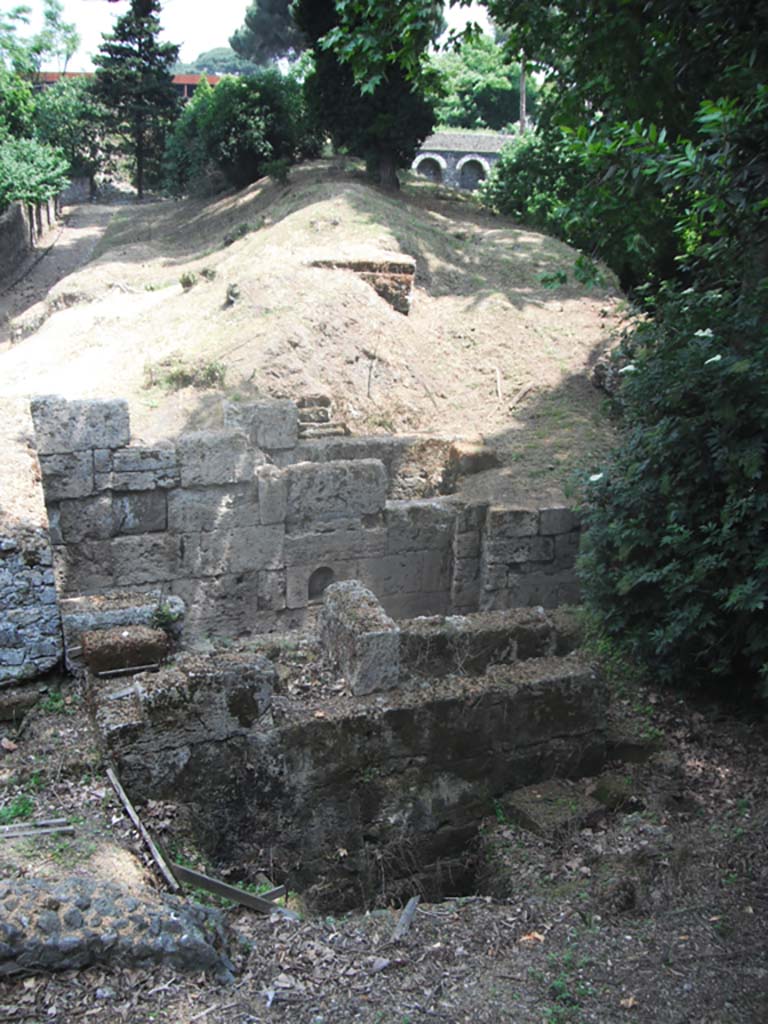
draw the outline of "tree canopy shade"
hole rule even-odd
[[[89,81],[84,78],[60,79],[53,85],[45,88],[36,98],[34,117],[35,134],[38,139],[62,151],[68,160],[70,174],[74,176],[88,176],[93,184],[94,175],[102,163],[102,126],[104,119],[104,112],[94,97]]]
[[[246,10],[243,26],[237,30],[229,40],[231,48],[242,58],[257,64],[266,64],[279,58],[296,56],[305,48],[307,41],[291,14],[291,0],[254,0]]]
[[[343,44],[332,45],[332,41],[348,38],[339,34],[340,18],[339,9],[333,0],[297,0],[293,8],[297,24],[311,42],[315,60],[315,72],[307,79],[306,87],[312,109],[319,125],[329,132],[335,144],[363,157],[374,180],[388,188],[398,187],[396,168],[410,165],[420,142],[429,134],[434,122],[434,107],[416,82],[409,79],[407,68],[392,60],[366,80],[356,79],[354,64],[346,62]],[[369,38],[372,48],[385,47],[392,38],[393,26],[378,19],[372,27],[364,19],[363,4],[355,21],[351,3],[344,6],[345,27],[352,26],[350,39]],[[432,20],[419,38],[425,47],[439,22]],[[382,36],[375,39],[370,33],[381,28]],[[389,5],[384,5],[387,10],[395,10]]]
[[[158,41],[160,4],[157,0],[133,0],[130,11],[116,21],[114,31],[105,37],[99,52],[94,58],[95,69],[94,94],[106,111],[107,127],[121,142],[124,151],[133,158],[135,169],[135,181],[139,197],[143,196],[146,180],[158,178],[166,133],[178,111],[178,100],[173,86],[171,70],[178,57],[178,46]],[[148,7],[149,14],[138,13]]]
[[[575,126],[593,118],[632,121],[643,117],[666,129],[670,137],[687,132],[702,100],[742,93],[747,82],[765,81],[768,70],[768,5],[762,0],[626,0],[560,0],[556,3],[542,3],[538,0],[487,0],[488,10],[507,35],[508,45],[547,72],[554,90],[550,111],[553,120]]]

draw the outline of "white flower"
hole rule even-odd
[[[704,364],[705,366],[714,363],[716,363],[722,360],[722,354],[718,354],[706,360]]]
[[[713,331],[709,328],[704,329],[700,329],[695,332],[693,336],[697,338],[710,339],[714,336]]]
[[[600,471],[599,473],[593,474],[589,477],[589,482],[594,483],[599,481],[603,478],[604,474]]]
[[[637,371],[636,370],[636,366],[633,364],[629,364],[618,370],[618,374],[623,374]]]

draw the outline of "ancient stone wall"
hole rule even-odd
[[[31,206],[17,202],[11,204],[7,210],[0,215],[0,281],[9,281],[28,254],[34,247],[37,239],[56,222],[56,202],[52,201]]]
[[[50,545],[45,530],[30,528],[0,535],[0,686],[35,677],[52,668],[61,659],[62,645]]]
[[[577,599],[573,561],[578,542],[578,526],[568,509],[519,510],[466,504],[456,496],[390,500],[389,494],[402,492],[392,478],[372,438],[336,452],[299,442],[297,407],[290,401],[261,401],[229,409],[223,430],[187,434],[163,445],[131,445],[128,409],[125,401],[75,402],[49,397],[31,403],[60,596],[150,590],[181,596],[187,607],[186,630],[232,634],[298,626],[329,583],[356,578],[375,593],[389,615],[398,618],[535,604],[549,607]],[[404,468],[414,480],[412,463],[399,452],[386,460],[392,473]],[[300,461],[311,448],[313,461]]]

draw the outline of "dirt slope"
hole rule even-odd
[[[0,351],[0,401],[40,393],[60,393],[70,397],[125,396],[130,400],[135,435],[149,439],[220,423],[222,398],[245,398],[252,394],[294,397],[319,390],[330,394],[354,432],[419,431],[483,437],[507,450],[509,489],[557,492],[573,462],[599,458],[608,434],[584,371],[606,343],[618,298],[611,286],[587,287],[573,283],[574,252],[552,239],[480,213],[468,199],[414,180],[398,198],[386,195],[336,165],[320,162],[294,170],[287,186],[265,180],[240,193],[211,201],[172,201],[120,207],[89,260],[51,286],[49,273],[38,296],[28,281],[11,310],[10,329],[20,340]],[[416,259],[416,288],[410,316],[396,312],[352,271],[310,267],[315,258],[340,258],[361,253],[405,252]],[[176,352],[188,361],[225,369],[224,385],[204,390],[144,386],[146,367]],[[546,288],[541,279],[565,270],[569,284]],[[185,292],[179,277],[197,273],[196,285]],[[228,286],[238,285],[239,299],[227,305]]]

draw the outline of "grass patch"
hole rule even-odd
[[[180,390],[187,387],[206,389],[221,387],[225,383],[226,369],[224,364],[216,360],[188,360],[178,353],[173,353],[160,361],[144,364],[144,388],[157,387],[170,392]]]
[[[34,802],[31,797],[25,794],[20,794],[15,797],[7,804],[0,808],[0,825],[7,825],[16,821],[20,821],[28,819],[32,816],[34,809]]]

